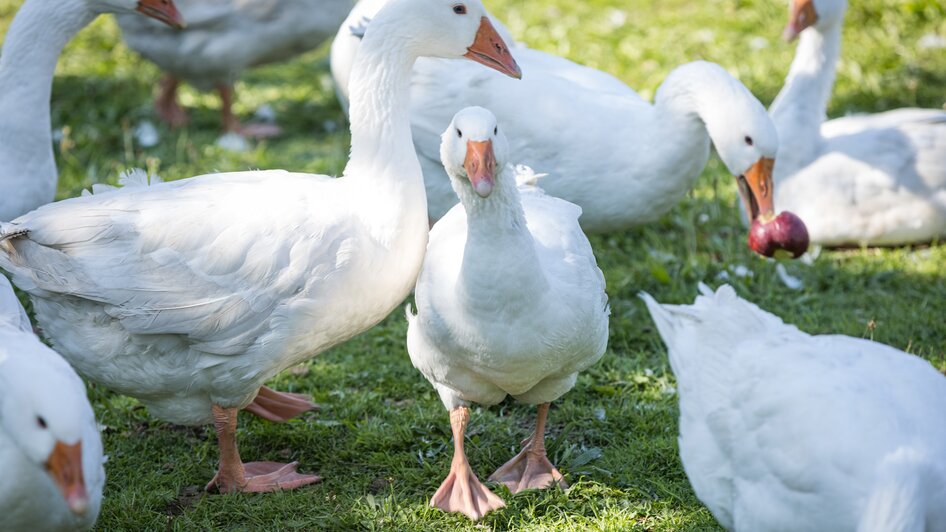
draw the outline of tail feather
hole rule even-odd
[[[95,195],[101,195],[116,191],[124,188],[145,187],[164,182],[163,179],[156,175],[149,175],[145,170],[138,168],[132,168],[122,173],[119,177],[117,186],[101,183],[96,183],[92,185],[91,190],[82,190],[82,196]]]
[[[641,294],[664,342],[667,346],[670,362],[678,381],[685,385],[691,378],[694,387],[701,388],[705,394],[715,395],[726,393],[720,387],[728,380],[733,357],[739,350],[741,344],[755,338],[766,338],[782,334],[798,334],[797,329],[784,323],[777,317],[740,298],[731,286],[723,285],[714,292],[702,283],[699,288],[701,293],[692,305],[671,305],[661,304],[648,294]]]
[[[923,532],[926,528],[927,515],[946,493],[946,479],[942,470],[922,452],[917,449],[901,447],[884,458],[866,504],[866,510],[857,528],[857,532]]]

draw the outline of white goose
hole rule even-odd
[[[669,352],[670,363],[677,379],[680,399],[679,442],[681,460],[694,491],[723,526],[734,531],[794,531],[946,532],[946,379],[925,360],[882,344],[841,335],[810,336],[737,296],[730,286],[721,286],[715,294],[703,285],[694,305],[661,305],[648,295],[643,296]]]
[[[413,287],[423,259],[428,230],[422,176],[411,143],[407,110],[411,64],[420,54],[469,58],[516,76],[519,69],[485,17],[480,0],[394,0],[377,16],[377,26],[364,42],[352,75],[352,154],[342,178],[274,171],[213,174],[172,182],[130,187],[50,204],[7,224],[0,224],[0,268],[12,272],[14,283],[30,294],[39,323],[58,350],[87,378],[143,401],[155,416],[180,424],[216,423],[221,453],[220,471],[212,482],[222,491],[267,491],[295,487],[316,481],[319,477],[297,474],[295,464],[241,463],[235,440],[237,410],[250,404],[267,378],[371,327],[398,305]]]
[[[46,531],[88,529],[94,524],[100,509],[104,484],[103,451],[98,427],[83,384],[72,368],[58,355],[43,344],[33,333],[31,324],[6,278],[0,275],[0,468],[3,472],[0,482],[0,529],[12,532],[41,530]]]
[[[512,492],[566,483],[546,457],[544,431],[549,404],[574,386],[578,373],[596,362],[604,353],[608,337],[608,307],[604,281],[588,241],[577,222],[582,210],[574,205],[533,189],[519,193],[511,167],[506,165],[507,141],[491,112],[474,106],[458,113],[442,137],[442,159],[462,205],[454,207],[431,231],[426,259],[416,287],[417,316],[410,315],[407,342],[412,362],[436,388],[450,416],[456,450],[449,475],[431,500],[431,505],[452,512],[461,512],[475,520],[505,503],[480,483],[467,462],[463,442],[471,402],[493,405],[510,395],[523,402],[539,405],[534,434],[524,442],[522,451],[489,478],[507,485]]]
[[[50,107],[52,83],[57,60],[65,44],[79,31],[104,12],[138,11],[170,25],[181,25],[182,21],[171,0],[25,0],[6,33],[0,58],[0,174],[0,220],[9,220],[52,201],[55,196],[58,175],[54,159]]]
[[[791,19],[784,36],[791,39],[800,34],[799,44],[785,85],[770,110],[782,141],[774,177],[778,207],[793,211],[806,222],[812,242],[826,245],[891,245],[927,242],[946,235],[946,111],[930,109],[902,109],[878,114],[846,117],[824,122],[827,104],[831,94],[839,55],[846,0],[792,0]]]
[[[517,162],[536,168],[551,168],[556,170],[542,181],[544,191],[582,207],[581,225],[586,232],[606,232],[654,221],[686,196],[709,159],[711,139],[731,174],[745,177],[765,215],[771,205],[770,169],[779,146],[775,128],[764,107],[741,83],[716,64],[698,61],[676,68],[658,90],[652,105],[623,83],[605,73],[521,45],[515,49],[517,59],[528,74],[521,82],[509,83],[501,76],[466,67],[462,62],[438,59],[421,60],[415,65],[412,90],[411,114],[413,137],[426,179],[429,217],[436,221],[458,201],[439,159],[439,135],[457,110],[474,104],[491,110],[506,127]],[[356,48],[349,26],[372,6],[383,5],[383,0],[362,0],[333,43],[332,67],[339,93],[345,94],[344,66]]]
[[[177,0],[188,26],[182,30],[175,30],[132,16],[118,16],[117,20],[128,46],[159,66],[165,73],[155,105],[160,118],[174,127],[186,124],[189,117],[177,101],[176,92],[181,79],[202,90],[217,89],[222,101],[221,114],[223,130],[258,137],[272,136],[279,133],[279,128],[271,124],[242,125],[232,111],[233,85],[244,69],[281,61],[315,48],[332,36],[353,5],[354,0]]]

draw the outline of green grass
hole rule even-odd
[[[714,158],[690,196],[657,224],[592,240],[612,301],[611,342],[603,361],[580,377],[577,387],[554,405],[550,417],[550,453],[573,487],[504,497],[509,507],[486,517],[479,526],[493,529],[708,530],[718,526],[690,489],[676,453],[676,399],[663,345],[635,293],[643,289],[668,302],[692,301],[698,280],[713,283],[726,270],[739,293],[810,332],[870,337],[930,359],[941,370],[946,369],[946,247],[824,252],[813,265],[787,264],[788,271],[804,280],[804,290],[791,292],[777,278],[773,265],[749,253],[737,213],[734,181]],[[376,328],[275,380],[276,389],[310,392],[324,409],[282,426],[244,417],[239,427],[241,449],[246,459],[297,460],[326,479],[322,484],[294,492],[260,495],[210,496],[201,489],[216,467],[215,434],[208,428],[181,428],[152,419],[136,401],[91,385],[91,397],[102,425],[108,455],[106,499],[99,521],[100,530],[287,529],[340,529],[433,530],[475,528],[464,518],[431,510],[426,503],[449,468],[451,448],[448,416],[428,383],[411,366],[404,346],[405,322],[399,310]],[[324,49],[286,64],[252,71],[240,83],[237,111],[246,115],[265,101],[275,108],[287,135],[238,155],[216,148],[217,98],[185,89],[182,100],[192,109],[193,125],[179,133],[161,129],[162,144],[147,151],[136,146],[132,131],[141,119],[153,119],[150,102],[159,71],[126,49],[111,18],[102,17],[67,47],[54,88],[53,123],[65,133],[56,151],[61,177],[59,198],[72,197],[96,181],[114,182],[120,170],[141,165],[171,180],[208,172],[275,167],[334,174],[343,169],[349,141],[344,116],[333,97]],[[606,0],[494,0],[487,3],[528,44],[613,73],[649,98],[673,66],[695,59],[712,59],[734,72],[767,104],[778,93],[794,49],[778,39],[787,12],[782,0]],[[925,33],[946,36],[946,9],[939,0],[852,0],[831,115],[915,105],[941,108],[946,90],[946,52],[920,49],[915,44]],[[473,410],[467,446],[473,467],[483,477],[508,459],[532,422],[534,409],[508,402],[498,407]],[[0,0],[0,32],[4,32],[20,0]],[[737,278],[730,268],[744,264],[752,275]]]

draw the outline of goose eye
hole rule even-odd
[[[37,416],[36,420],[37,424],[40,428],[45,429],[47,428],[47,423],[45,419],[41,416]]]
[[[494,135],[498,134],[498,126],[495,126],[494,129]]]
[[[453,6],[453,12],[456,14],[460,15],[464,15],[467,13],[467,9],[465,5],[463,4],[457,4]]]
[[[749,146],[753,146],[754,142],[752,138],[749,136],[745,136],[744,141],[745,139],[745,143]]]
[[[458,128],[457,127],[456,131],[459,138],[462,138],[462,133],[460,129]]]

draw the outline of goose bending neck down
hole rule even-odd
[[[0,171],[0,220],[9,220],[54,200],[58,178],[53,152],[50,112],[51,89],[57,61],[64,46],[75,34],[103,12],[137,11],[171,25],[179,26],[184,23],[171,0],[26,0],[14,18],[4,39],[0,63]]]
[[[378,26],[367,37],[352,71],[352,153],[342,178],[277,171],[210,174],[168,183],[150,183],[139,174],[127,175],[125,187],[50,204],[0,227],[0,265],[32,298],[37,318],[54,345],[86,378],[140,399],[154,415],[179,424],[215,423],[219,436],[220,462],[218,473],[208,486],[225,492],[288,489],[318,481],[317,476],[298,474],[295,463],[256,462],[243,464],[236,446],[237,411],[252,403],[270,377],[362,332],[379,322],[410,293],[422,264],[428,231],[422,175],[411,144],[407,103],[412,62],[421,55],[471,59],[518,78],[519,68],[489,23],[480,0],[393,0],[377,16]]]

